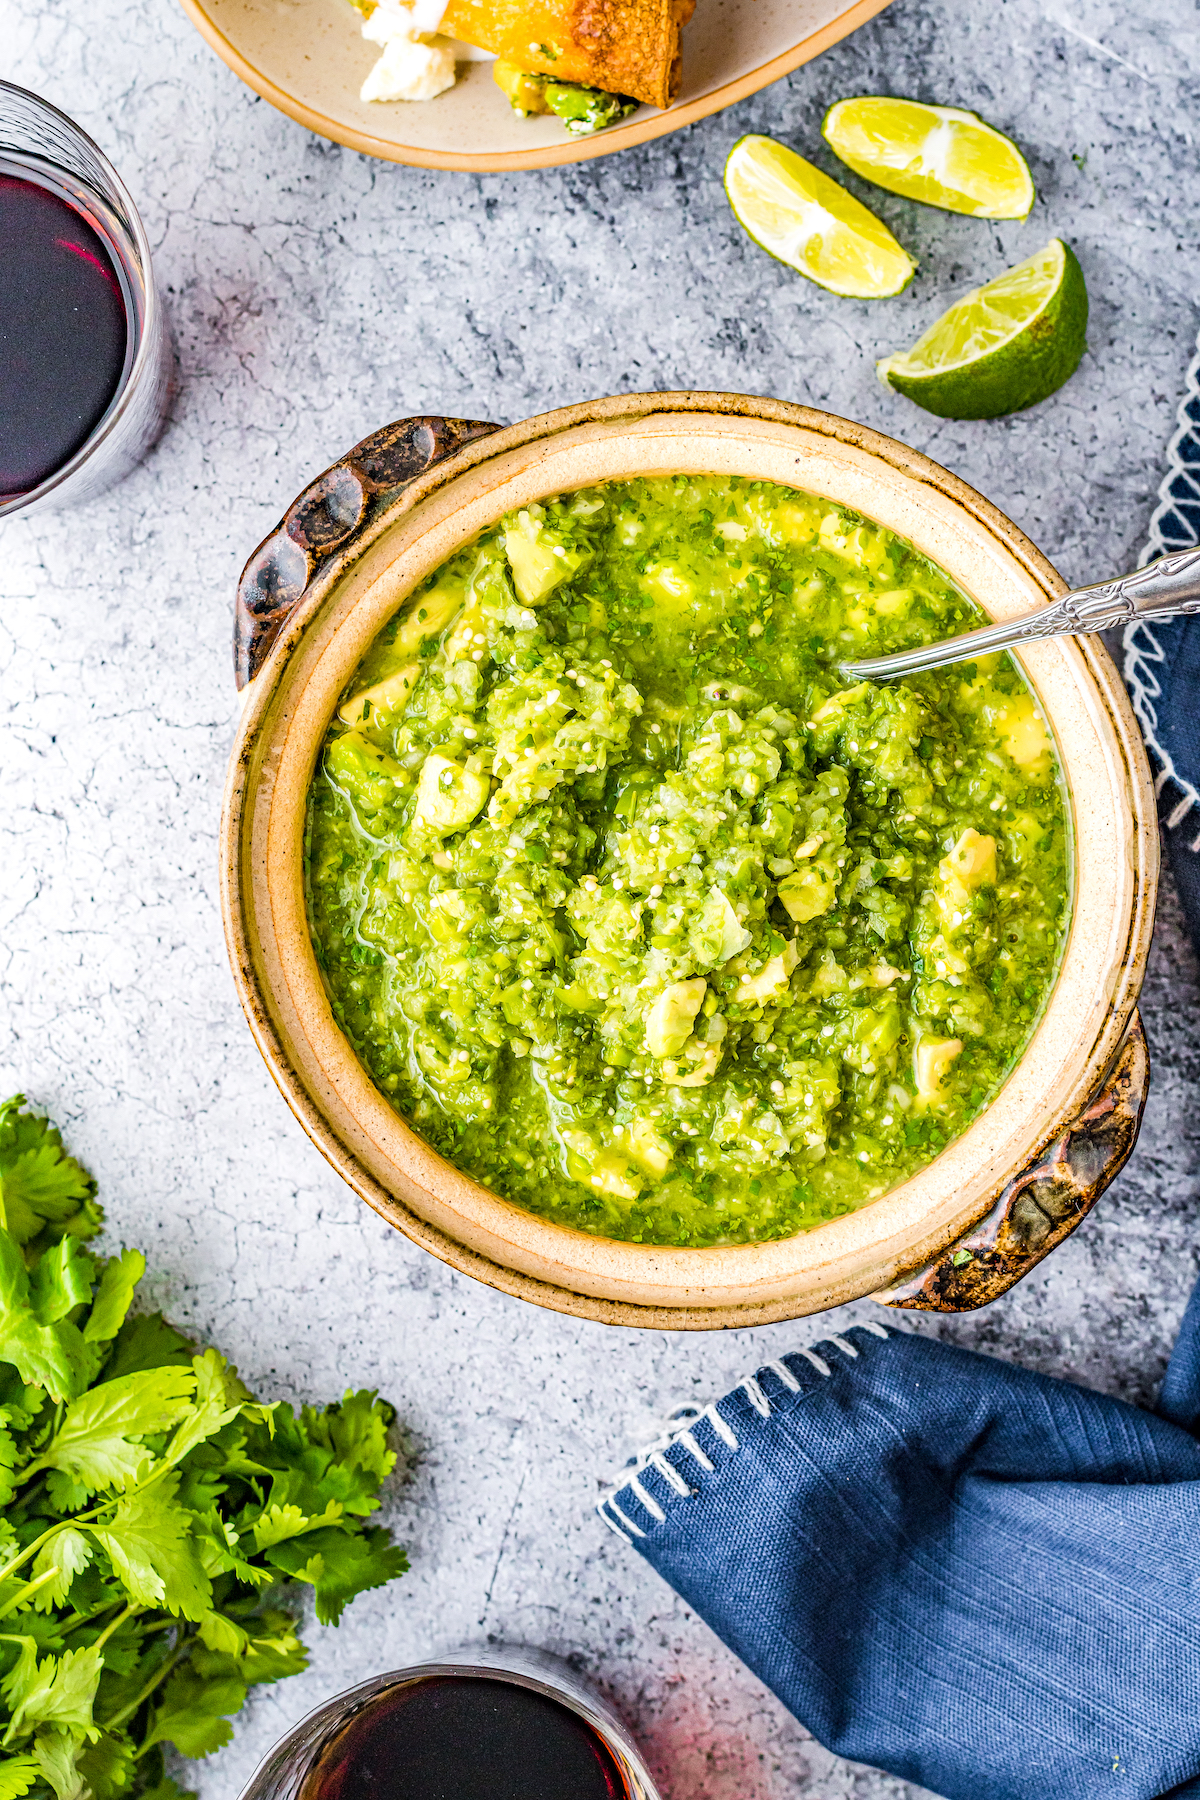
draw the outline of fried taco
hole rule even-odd
[[[502,64],[519,73],[616,95],[664,108],[670,105],[679,91],[681,60],[681,29],[693,13],[695,0],[449,0],[439,28],[443,34],[494,53]]]

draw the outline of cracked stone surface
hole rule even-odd
[[[378,1222],[327,1167],[280,1100],[240,1018],[225,960],[216,898],[216,838],[223,768],[235,716],[229,648],[231,596],[240,565],[310,476],[378,424],[422,410],[510,420],[588,395],[660,387],[728,388],[809,401],[904,437],[988,493],[1076,581],[1131,565],[1143,540],[1196,322],[1200,242],[1179,183],[1193,182],[1200,55],[1194,8],[1176,1],[901,0],[838,49],[737,108],[645,148],[574,168],[476,178],[379,164],[313,138],[250,94],[207,50],[172,0],[0,0],[6,76],[43,92],[93,132],[141,201],[178,342],[181,388],[164,441],[131,480],[85,510],[0,526],[0,1079],[51,1111],[100,1180],[113,1238],[147,1248],[153,1297],[183,1326],[223,1347],[266,1396],[332,1397],[349,1384],[378,1385],[396,1404],[412,1441],[408,1470],[390,1489],[387,1518],[412,1555],[408,1578],[355,1604],[338,1633],[309,1624],[312,1671],[254,1697],[227,1752],[185,1772],[205,1800],[231,1800],[274,1738],[321,1697],[371,1673],[483,1636],[576,1653],[629,1717],[670,1800],[920,1800],[912,1785],[833,1759],[589,1511],[598,1484],[679,1400],[717,1395],[758,1362],[876,1310],[866,1301],[821,1320],[726,1335],[635,1335],[535,1311],[446,1270]],[[1196,963],[1166,892],[1144,1002],[1155,1084],[1136,1156],[1084,1227],[1007,1298],[977,1316],[907,1324],[1141,1402],[1152,1400],[1195,1272],[1200,1018]],[[827,297],[757,251],[728,215],[719,181],[724,153],[742,131],[778,134],[832,170],[816,132],[825,107],[845,93],[890,91],[977,108],[1025,146],[1041,194],[1029,223],[991,225],[933,213],[856,184],[922,262],[905,296],[872,306]],[[940,423],[877,387],[873,359],[910,341],[963,287],[991,277],[1057,233],[1076,245],[1091,291],[1090,352],[1067,389],[1032,413],[992,424]]]

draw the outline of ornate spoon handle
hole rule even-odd
[[[1167,617],[1200,612],[1200,547],[1165,556],[1141,569],[1117,579],[1077,589],[1030,614],[891,655],[841,664],[843,674],[858,679],[877,679],[908,674],[966,660],[1044,638],[1096,632],[1140,618]]]

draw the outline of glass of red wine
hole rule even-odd
[[[161,430],[170,394],[171,346],[160,297],[155,287],[147,235],[126,187],[96,145],[66,115],[25,89],[0,80],[0,433],[0,515],[88,500],[124,476],[144,456]]]
[[[487,1648],[378,1676],[331,1699],[299,1723],[266,1757],[244,1791],[241,1800],[661,1800],[634,1742],[602,1696],[566,1662],[539,1650]]]

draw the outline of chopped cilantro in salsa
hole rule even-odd
[[[380,1089],[437,1149],[498,1193],[554,1221],[625,1240],[692,1246],[782,1238],[865,1204],[929,1161],[989,1102],[1027,1041],[1053,980],[1070,907],[1067,829],[1058,763],[1033,695],[1007,656],[887,684],[845,683],[839,660],[913,645],[980,623],[982,615],[938,568],[886,530],[824,499],[754,480],[675,476],[588,488],[511,514],[437,572],[373,644],[334,717],[309,795],[308,896],[314,943],[336,1017]]]

